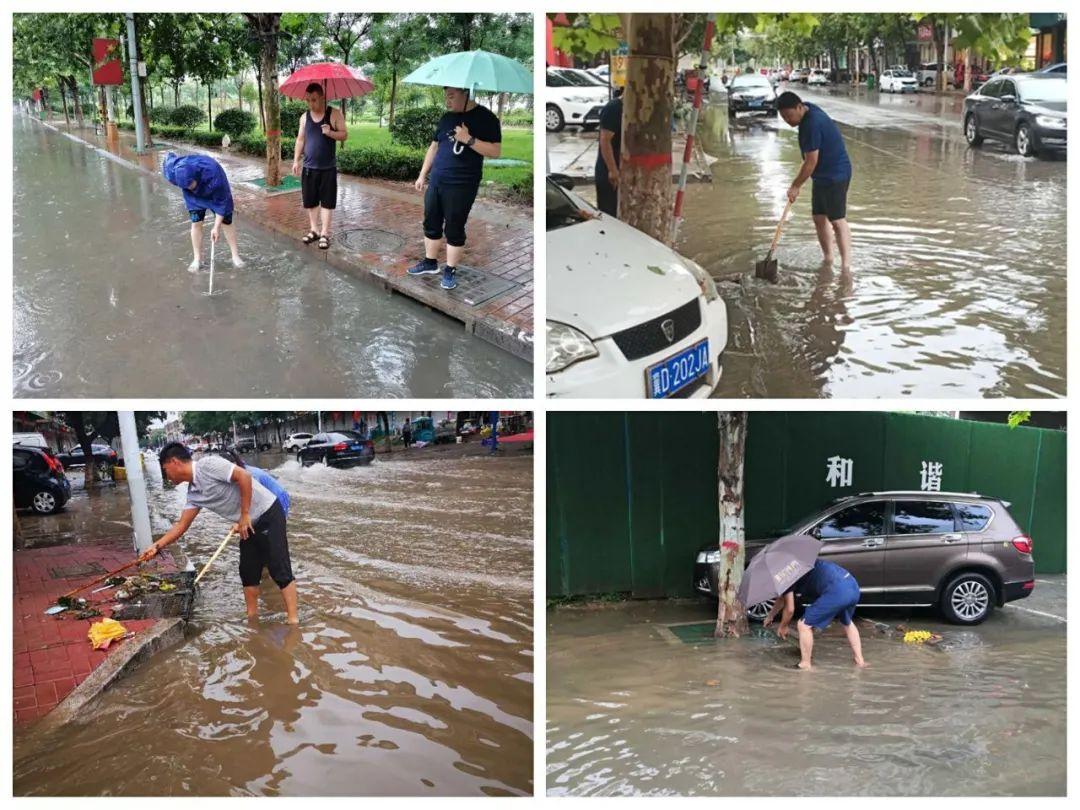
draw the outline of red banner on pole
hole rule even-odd
[[[93,84],[98,85],[123,85],[123,70],[120,58],[119,39],[94,38],[92,47],[93,63]]]

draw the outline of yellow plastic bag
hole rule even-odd
[[[87,635],[94,649],[107,649],[111,642],[124,636],[127,632],[126,628],[118,622],[110,618],[105,618],[100,621],[91,625]]]
[[[913,630],[906,632],[903,638],[904,643],[913,644],[920,644],[931,639],[933,634],[928,631],[918,630]]]

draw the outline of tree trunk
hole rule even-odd
[[[671,166],[674,58],[673,19],[672,14],[637,13],[624,16],[629,52],[624,101],[622,151],[619,191],[619,219],[668,245],[672,236],[672,179]]]
[[[174,97],[174,108],[180,106],[180,85],[179,81],[173,81]]]
[[[718,611],[715,633],[717,637],[741,635],[748,631],[745,608],[735,597],[744,571],[745,549],[745,537],[743,517],[744,460],[747,413],[738,411],[719,411],[718,416],[719,444],[718,478],[719,489],[720,566],[717,585],[719,594]]]
[[[972,89],[971,62],[971,49],[967,48],[964,52],[964,83],[963,87],[965,94],[970,94]]]
[[[93,457],[92,440],[86,429],[84,412],[67,412],[67,419],[75,433],[76,437],[83,452],[85,464],[84,471],[84,485],[87,490],[93,489],[97,481],[97,472]]]
[[[64,84],[65,84],[63,77],[60,77],[58,81],[58,87],[62,102],[66,127],[70,128],[70,118],[65,88]]]
[[[84,124],[84,120],[81,102],[79,96],[78,87],[74,76],[68,74],[65,78],[72,97],[77,126],[81,129]]]
[[[937,71],[935,79],[935,87],[937,92],[943,92],[945,83],[945,67],[944,63],[945,49],[945,37],[944,24],[940,28],[935,25],[934,30],[934,36],[937,67]]]
[[[392,70],[392,80],[391,85],[389,105],[388,126],[392,127],[395,113],[397,67],[395,64]]]
[[[207,86],[208,112],[208,129],[213,132],[212,98],[212,83],[208,83]]]
[[[280,102],[278,92],[278,71],[277,67],[278,49],[277,31],[280,15],[267,14],[260,17],[275,17],[274,21],[264,23],[261,59],[261,68],[263,80],[263,95],[265,108],[266,142],[266,175],[265,180],[267,188],[280,186],[281,179]]]
[[[265,135],[266,130],[266,118],[263,100],[261,63],[256,65],[256,83],[258,94],[258,104],[261,128]]]

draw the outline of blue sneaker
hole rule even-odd
[[[456,268],[446,265],[442,271],[441,287],[446,290],[451,290],[457,287],[456,274]]]
[[[416,264],[408,268],[407,273],[410,275],[416,275],[435,274],[439,272],[439,268],[437,260],[425,258]]]

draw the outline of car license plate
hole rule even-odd
[[[763,100],[759,99],[754,99],[750,101],[749,106],[754,107],[759,107],[763,105]]]
[[[703,339],[692,346],[646,369],[647,397],[652,398],[664,398],[674,394],[694,381],[709,369],[708,339]]]
[[[362,445],[358,444],[354,444],[350,445],[350,450],[357,451],[363,450],[362,449]]]

